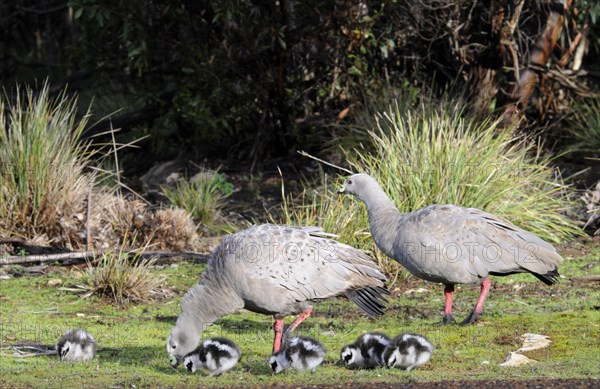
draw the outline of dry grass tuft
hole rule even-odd
[[[132,258],[121,249],[120,251],[111,251],[103,253],[97,265],[93,266],[88,262],[89,267],[83,271],[77,288],[85,291],[84,298],[97,295],[115,302],[120,305],[126,305],[133,302],[137,303],[148,301],[160,293],[160,288],[164,281],[164,277],[151,272],[151,267],[156,263],[156,259],[140,259],[137,254]]]
[[[152,237],[152,248],[156,250],[181,251],[197,248],[198,236],[196,232],[197,227],[188,213],[184,209],[167,208],[148,214],[145,220],[143,232]]]
[[[92,219],[92,229],[95,240],[95,246],[103,249],[122,246],[133,248],[136,242],[130,238],[134,235],[138,243],[153,250],[166,251],[194,250],[198,242],[197,228],[191,217],[185,210],[172,208],[153,211],[149,209],[148,205],[140,200],[132,199],[127,199],[118,193],[99,193],[96,197],[97,204],[93,206]]]

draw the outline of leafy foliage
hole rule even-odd
[[[526,2],[521,9],[514,2],[489,4],[473,1],[459,1],[443,7],[436,4],[381,1],[362,3],[346,0],[333,2],[303,1],[258,2],[252,1],[174,1],[170,2],[77,0],[50,10],[46,1],[18,0],[2,6],[6,56],[0,60],[0,69],[6,79],[31,82],[45,71],[51,73],[52,79],[68,85],[87,103],[94,98],[104,103],[99,118],[124,108],[123,132],[134,131],[133,138],[150,133],[153,152],[167,158],[184,150],[202,155],[226,152],[233,157],[284,155],[300,144],[318,147],[321,126],[332,122],[346,109],[382,90],[388,84],[400,85],[402,79],[410,79],[412,86],[434,85],[441,90],[452,84],[476,94],[473,105],[482,115],[511,97],[506,95],[519,72],[503,70],[527,63],[527,55],[534,40],[544,28],[544,20],[549,11],[545,2]],[[568,13],[566,27],[574,37],[589,24],[590,52],[582,63],[592,66],[597,55],[597,7],[587,1]],[[565,92],[565,88],[547,82],[546,89]],[[543,111],[529,110],[532,116],[545,115]],[[560,43],[566,49],[572,43],[566,39]]]

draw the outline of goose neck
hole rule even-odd
[[[398,231],[398,225],[402,216],[395,206],[391,205],[368,210],[368,219],[372,237],[375,243],[380,250],[390,257],[393,250],[395,232]]]
[[[197,326],[206,327],[210,325],[221,317],[234,312],[237,304],[229,304],[227,300],[229,293],[220,287],[199,283],[188,291],[184,297],[181,310],[182,316],[191,321]]]

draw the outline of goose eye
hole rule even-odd
[[[352,185],[353,183],[353,181],[352,180],[348,180],[347,183],[348,185]]]

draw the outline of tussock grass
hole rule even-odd
[[[84,299],[95,294],[121,305],[126,305],[132,302],[139,303],[147,301],[158,293],[158,288],[165,282],[165,277],[151,272],[150,267],[156,264],[156,259],[140,259],[138,254],[131,258],[122,248],[118,251],[109,251],[102,254],[96,266],[88,262],[88,268],[82,271],[80,281],[77,287],[85,291]]]
[[[394,105],[374,117],[372,129],[368,131],[371,141],[370,145],[361,149],[345,150],[345,155],[352,169],[358,172],[366,172],[374,176],[390,196],[401,212],[409,212],[431,204],[451,204],[479,208],[505,218],[517,225],[552,242],[559,242],[581,231],[566,214],[573,206],[573,200],[569,196],[569,187],[565,185],[552,166],[550,157],[544,155],[540,146],[525,136],[515,136],[510,129],[499,129],[499,121],[476,121],[465,114],[465,104],[460,101],[454,102],[443,100],[437,104],[424,105],[404,114]]]
[[[221,214],[226,199],[230,196],[233,191],[233,186],[224,179],[223,175],[205,170],[204,169],[189,181],[183,180],[178,182],[173,186],[163,186],[162,190],[171,205],[186,210],[203,229],[207,233],[233,232],[234,228]]]
[[[50,98],[47,84],[36,94],[30,89],[23,91],[17,88],[16,101],[11,105],[5,95],[0,97],[0,205],[0,233],[27,236],[45,236],[49,242],[71,247],[71,242],[79,239],[76,218],[82,217],[89,188],[94,184],[94,175],[85,171],[90,163],[91,154],[86,145],[79,144],[78,140],[87,123],[87,114],[79,120],[76,116],[76,99],[67,97],[64,92],[54,99]]]

